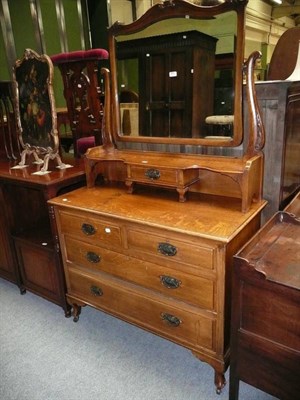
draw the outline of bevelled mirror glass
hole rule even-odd
[[[248,0],[197,1],[197,5],[183,0],[167,0],[152,7],[136,21],[126,25],[117,22],[109,28],[109,47],[111,63],[113,122],[113,132],[117,141],[165,143],[218,146],[238,146],[243,139],[242,120],[242,95],[245,6]]]

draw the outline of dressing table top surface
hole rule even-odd
[[[128,194],[124,185],[113,186],[81,188],[51,200],[50,204],[58,205],[68,208],[80,209],[100,215],[121,218],[129,221],[140,222],[149,226],[171,229],[180,233],[188,233],[202,238],[213,239],[227,243],[254,218],[265,206],[266,202],[253,203],[249,211],[245,213],[240,212],[241,199],[227,198],[218,196],[190,193],[188,201],[184,203],[177,202],[177,194],[173,191],[151,188],[139,187],[134,194]]]

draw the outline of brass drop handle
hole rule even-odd
[[[169,325],[174,327],[178,327],[181,323],[182,321],[177,317],[171,314],[165,313],[161,313],[161,317],[163,321],[164,321]]]
[[[163,242],[162,242],[158,244],[158,251],[162,254],[168,256],[175,256],[177,253],[177,248],[173,245],[169,243]]]
[[[96,230],[93,225],[87,223],[83,223],[81,227],[82,232],[87,235],[90,236],[95,234],[96,232]]]
[[[92,295],[97,296],[98,296],[98,297],[103,295],[103,293],[102,289],[97,286],[92,285],[90,288],[90,291]]]
[[[99,263],[101,261],[101,257],[97,254],[93,252],[87,252],[86,255],[87,260],[92,263]]]
[[[158,180],[160,177],[160,171],[157,169],[149,169],[145,172],[145,176],[150,179],[153,180]]]
[[[161,283],[167,288],[170,289],[176,289],[181,285],[181,281],[173,277],[164,275],[161,275],[160,278]]]

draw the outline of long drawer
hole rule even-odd
[[[179,302],[177,303],[161,296],[149,296],[142,291],[137,291],[104,276],[92,276],[69,267],[69,285],[68,296],[82,301],[131,322],[184,345],[198,349],[204,348],[213,352],[214,351],[216,324],[214,319],[197,313],[193,307],[185,307]]]
[[[80,241],[66,235],[65,237],[66,251],[66,261],[95,271],[102,271],[151,289],[153,289],[165,295],[188,302],[202,308],[209,310],[214,310],[215,306],[214,291],[214,281],[209,279],[184,273],[184,272],[165,267],[116,252]]]
[[[125,221],[94,216],[88,213],[82,213],[76,216],[71,213],[60,211],[60,228],[62,233],[93,245],[109,248],[126,254],[145,261],[149,261],[174,269],[195,275],[210,277],[215,277],[215,272],[217,249],[216,244],[215,247],[205,244],[196,238],[192,238],[187,235],[183,235],[167,230],[155,229],[137,224],[129,224]]]

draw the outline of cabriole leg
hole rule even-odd
[[[72,304],[73,310],[73,314],[72,312],[73,317],[73,321],[76,322],[79,320],[79,316],[81,312],[81,306],[80,306],[76,304]]]
[[[226,384],[226,382],[224,374],[220,373],[216,371],[215,372],[215,380],[216,392],[217,394],[221,394],[222,390]]]

